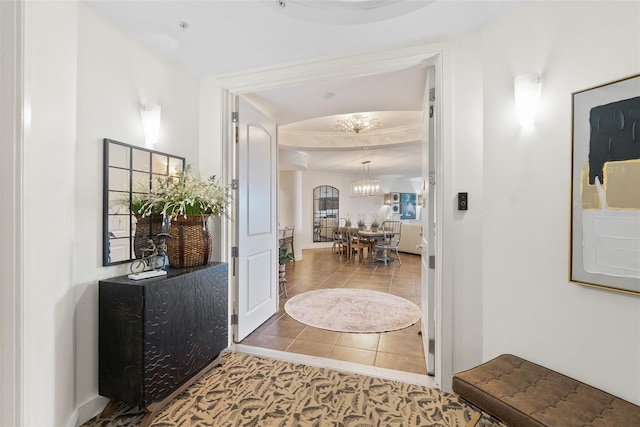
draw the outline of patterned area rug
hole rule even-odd
[[[359,333],[369,333],[393,331],[405,328],[417,322],[421,316],[420,308],[416,304],[401,297],[381,292],[359,289],[339,288],[337,289],[321,289],[303,293],[290,298],[285,305],[286,312],[293,318],[298,321],[314,327],[333,331]]]
[[[252,356],[238,353],[227,353],[223,365],[212,370],[173,400],[150,424],[155,427],[184,426],[196,427],[203,426],[283,426],[339,427],[434,426],[450,427],[465,426],[476,412],[460,400],[457,395],[443,393],[435,389],[364,376]],[[139,408],[121,404],[110,418],[97,417],[83,425],[84,427],[137,426],[145,413]],[[478,427],[500,426],[483,413]]]

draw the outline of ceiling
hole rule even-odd
[[[421,176],[420,149],[423,98],[426,85],[426,69],[422,67],[357,78],[324,80],[320,82],[256,92],[245,96],[251,103],[275,119],[279,126],[278,140],[281,148],[305,152],[308,157],[308,170],[352,173],[361,173],[361,161],[371,161],[371,173],[380,178],[395,179]],[[355,135],[340,133],[332,128],[337,119],[346,117],[355,112],[365,113],[379,119],[380,126],[377,130]],[[335,95],[327,100],[326,93]],[[290,166],[285,164],[280,167],[286,169]]]
[[[177,63],[198,76],[230,74],[280,65],[366,52],[397,46],[448,38],[480,27],[517,6],[522,0],[402,0],[161,0],[83,0],[151,50]],[[426,69],[409,69],[378,75],[348,79],[327,80],[247,94],[248,100],[276,120],[282,149],[302,151],[309,157],[309,170],[357,173],[362,160],[371,160],[371,175],[394,178],[420,176],[419,138],[406,130],[420,123],[426,79]],[[375,113],[381,123],[379,130],[346,138],[330,128],[338,116],[365,112]],[[388,143],[391,134],[396,134],[393,145]]]

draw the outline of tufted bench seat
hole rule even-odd
[[[513,427],[543,426],[584,427],[584,426],[605,427],[640,426],[640,407],[603,391],[561,374],[513,355],[505,354],[469,370],[453,375],[452,390],[470,403]]]

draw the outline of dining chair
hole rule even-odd
[[[342,240],[342,233],[340,229],[340,227],[334,227],[333,230],[333,238],[332,251],[333,253],[337,253],[341,255],[344,249],[343,243]]]
[[[352,234],[353,232],[351,228],[347,227],[339,227],[341,235],[341,240],[343,251],[342,253],[346,255],[348,259],[351,257],[352,239]]]
[[[375,248],[375,256],[374,261],[384,261],[386,266],[388,261],[397,260],[401,266],[402,263],[398,251],[398,247],[401,235],[401,229],[402,223],[399,221],[384,221],[378,231],[383,231],[383,236],[377,240]],[[391,255],[394,251],[396,255],[394,259]]]
[[[358,230],[353,230],[351,236],[350,242],[351,248],[351,253],[353,256],[356,252],[360,261],[362,261],[364,257],[363,253],[366,248],[367,252],[367,257],[371,257],[374,250],[375,244],[375,240],[370,239],[359,235]]]
[[[291,227],[285,227],[283,236],[280,240],[280,246],[288,246],[290,249],[291,253],[295,254],[294,247],[294,236],[295,226]],[[295,256],[293,260],[293,261],[295,265]]]

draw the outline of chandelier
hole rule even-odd
[[[368,116],[360,114],[355,114],[343,120],[337,120],[333,128],[333,129],[347,133],[352,133],[359,134],[359,133],[377,129],[379,125],[378,119],[374,117],[369,118]]]
[[[370,179],[369,175],[370,161],[362,161],[362,179],[351,183],[351,197],[364,197],[379,196],[383,194],[382,189],[383,181],[379,179]]]

